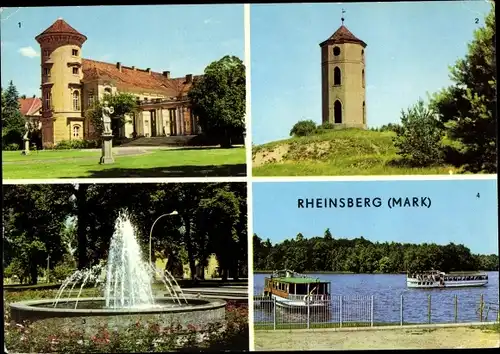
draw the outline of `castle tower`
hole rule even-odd
[[[35,38],[40,45],[41,51],[41,79],[42,101],[42,138],[44,146],[56,144],[62,140],[79,139],[83,138],[84,126],[84,120],[82,112],[82,86],[81,81],[83,77],[82,69],[81,48],[87,37],[81,34],[66,23],[63,19],[60,18]]]
[[[321,50],[322,84],[322,123],[331,123],[340,127],[347,127],[366,128],[365,81],[365,51],[366,43],[355,37],[343,24],[344,19],[342,17],[342,25],[334,34],[325,41],[320,44]]]

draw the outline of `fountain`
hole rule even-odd
[[[63,282],[55,299],[33,300],[10,304],[12,319],[19,323],[25,320],[36,321],[56,319],[63,322],[66,328],[83,325],[84,329],[97,328],[99,323],[105,322],[116,327],[130,325],[140,319],[145,320],[151,319],[168,326],[174,324],[184,326],[191,324],[199,325],[225,320],[225,301],[218,299],[206,299],[184,294],[173,276],[167,271],[163,272],[151,264],[142,260],[140,247],[136,239],[133,226],[127,214],[121,214],[116,221],[114,234],[111,239],[107,262],[102,262],[88,269],[76,271]],[[81,293],[87,284],[102,290],[104,297],[80,298]],[[159,276],[167,292],[166,296],[155,297],[152,285],[154,278]]]

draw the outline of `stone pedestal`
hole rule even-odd
[[[112,141],[113,135],[111,134],[104,134],[101,136],[102,140],[102,155],[100,159],[100,164],[110,164],[114,163],[114,160],[112,154]]]
[[[23,139],[24,145],[24,150],[22,151],[22,155],[28,155],[29,153],[29,143],[30,143],[29,139]]]

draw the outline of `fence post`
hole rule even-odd
[[[455,323],[459,322],[458,321],[458,297],[455,293],[454,300],[454,315]]]
[[[371,299],[371,327],[375,326],[374,325],[374,297],[372,294]]]
[[[307,304],[307,329],[311,328],[310,327],[310,298],[306,298],[308,299]]]
[[[429,293],[428,298],[428,322],[430,325],[431,321],[431,296]]]
[[[341,294],[340,299],[340,328],[342,328],[343,312],[343,297]]]
[[[403,319],[404,321],[403,314],[403,307],[404,309],[403,302],[403,294],[401,294],[400,307],[400,325],[403,326]]]
[[[276,330],[276,299],[277,298],[273,297],[273,329]]]
[[[483,316],[484,300],[484,296],[482,293],[480,296],[480,322],[483,322]]]

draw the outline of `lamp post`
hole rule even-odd
[[[151,228],[149,238],[149,263],[152,264],[152,232],[155,225],[158,220],[165,216],[178,215],[178,212],[174,210],[173,212],[160,215],[154,222]]]
[[[50,263],[50,253],[47,258],[47,267],[46,282],[49,283],[49,277],[50,267],[49,269]]]

